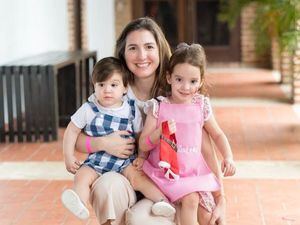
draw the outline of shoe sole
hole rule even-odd
[[[69,189],[66,189],[62,194],[61,199],[64,206],[77,217],[82,220],[85,220],[89,218],[89,212],[87,208],[84,205],[77,194],[73,190]]]
[[[162,216],[169,217],[175,214],[176,212],[175,208],[170,205],[169,203],[163,202],[156,202],[158,203],[154,203],[151,210],[152,210],[152,213],[157,216]]]

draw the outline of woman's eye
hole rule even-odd
[[[148,44],[147,49],[153,49],[155,47],[151,45],[149,45]]]
[[[132,51],[136,49],[135,47],[129,47],[128,50]]]

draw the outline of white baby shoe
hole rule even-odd
[[[62,194],[61,198],[62,202],[66,208],[70,211],[77,217],[82,220],[88,219],[89,217],[89,211],[82,201],[80,199],[77,193],[71,189],[66,189]]]
[[[157,216],[163,216],[168,217],[173,216],[176,212],[175,208],[169,203],[163,200],[158,202],[157,202],[152,205],[152,209],[151,209],[153,214]]]

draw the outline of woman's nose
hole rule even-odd
[[[138,54],[138,58],[141,59],[145,59],[146,57],[146,51],[143,49],[139,49]]]

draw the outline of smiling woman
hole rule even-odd
[[[161,95],[165,95],[168,90],[166,90],[167,85],[166,74],[171,53],[169,45],[164,35],[158,25],[151,18],[139,18],[129,23],[124,29],[117,40],[116,47],[115,56],[119,58],[129,74],[129,85],[127,95],[128,99],[134,99],[138,106],[142,115],[139,118],[144,120],[145,116],[143,109],[147,100]],[[93,183],[91,197],[91,201],[97,217],[100,224],[109,224],[124,225],[127,217],[126,223],[130,225],[138,225],[148,221],[149,224],[163,224],[165,225],[174,224],[174,220],[170,218],[155,216],[151,216],[151,209],[153,202],[143,199],[135,207],[136,196],[127,179],[123,176],[116,173],[108,172],[101,176]],[[84,135],[80,134],[77,140],[76,146],[79,151],[84,152],[88,150],[92,152],[102,151],[117,157],[130,157],[135,146],[132,140],[123,138],[119,135],[130,135],[126,132],[115,132],[103,137],[88,138]],[[225,207],[225,200],[220,193],[216,197],[217,207],[213,214],[214,220],[218,219],[221,225],[224,219],[223,214]],[[212,147],[206,134],[203,139],[206,147],[204,152],[211,152]],[[217,165],[216,159],[208,161],[216,174],[220,177]],[[133,177],[145,176],[142,171],[136,169],[133,173]],[[88,142],[89,149],[86,148]]]

